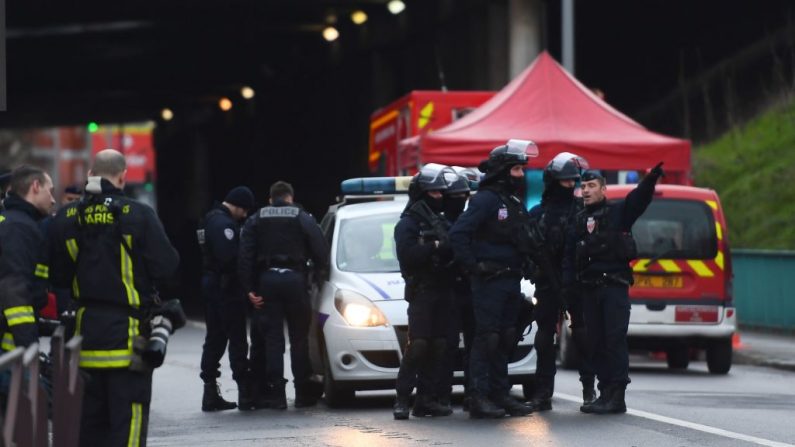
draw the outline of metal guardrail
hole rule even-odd
[[[19,347],[0,356],[0,372],[10,370],[10,380],[6,404],[0,420],[2,431],[0,438],[0,446],[46,447],[50,445],[48,429],[48,402],[40,374],[41,368],[38,344],[34,344],[25,349]],[[79,441],[80,413],[84,385],[78,369],[78,359],[82,338],[75,337],[64,345],[64,328],[59,326],[51,340],[52,357],[53,411],[53,447],[70,447],[77,446]]]
[[[795,251],[734,249],[732,253],[734,276],[734,299],[737,310],[738,320],[741,325],[769,329],[795,331]]]

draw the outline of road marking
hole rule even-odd
[[[203,322],[195,320],[188,320],[186,325],[196,328],[204,330],[206,330],[206,324]]]
[[[691,429],[732,439],[740,440],[764,446],[773,447],[795,447],[794,445],[765,439],[700,424],[679,419],[664,416],[639,410],[628,409],[627,414],[655,421],[669,424]],[[553,395],[561,399],[577,403],[581,403],[582,399],[576,396],[557,392]]]

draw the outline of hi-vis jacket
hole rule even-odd
[[[0,333],[2,337],[1,348],[5,351],[13,350],[17,346],[25,347],[37,341],[38,335],[36,323],[36,308],[46,301],[46,282],[48,278],[48,269],[43,239],[38,222],[43,216],[33,205],[11,193],[5,200],[5,209],[0,216],[0,312]]]
[[[133,340],[143,331],[141,324],[153,302],[155,292],[154,281],[170,277],[178,267],[179,256],[169,241],[159,220],[151,208],[124,196],[122,191],[103,178],[99,195],[87,193],[84,199],[66,206],[59,211],[49,229],[51,264],[51,280],[54,286],[71,288],[73,298],[77,301],[76,334],[84,336],[79,365],[84,368],[128,368],[133,354]]]

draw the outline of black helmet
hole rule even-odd
[[[457,178],[451,184],[447,190],[445,190],[445,194],[449,194],[468,193],[471,191],[469,180],[467,177],[461,174],[457,174]]]
[[[580,179],[582,172],[589,168],[588,162],[583,158],[572,153],[566,152],[562,152],[554,157],[547,165],[544,171],[544,182],[550,182],[554,180]]]
[[[489,181],[497,177],[516,165],[527,165],[529,157],[536,157],[538,154],[538,148],[534,142],[527,140],[510,139],[505,145],[498,146],[490,152],[488,159],[484,160],[480,163],[479,168],[485,175],[482,181]]]
[[[409,187],[409,198],[413,200],[418,200],[426,191],[445,191],[449,188],[451,184],[457,180],[458,176],[452,169],[446,166],[434,163],[424,165],[417,174],[411,179]]]

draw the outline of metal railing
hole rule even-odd
[[[7,398],[0,422],[2,433],[0,437],[0,447],[13,446],[48,447],[50,443],[48,428],[48,397],[43,385],[38,344],[33,344],[26,349],[19,347],[0,356],[0,372],[11,371]],[[78,359],[82,338],[78,336],[71,339],[68,343],[64,343],[64,328],[59,326],[51,340],[52,368],[52,409],[53,421],[52,446],[57,447],[75,447],[79,441],[80,418],[84,385],[78,369]]]

